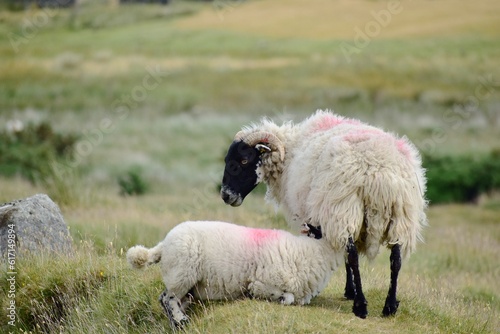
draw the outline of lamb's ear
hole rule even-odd
[[[271,152],[271,148],[265,145],[261,144],[258,144],[254,147],[262,154],[267,152]]]

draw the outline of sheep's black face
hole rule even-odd
[[[225,203],[233,206],[237,206],[241,205],[244,199],[258,184],[258,178],[256,170],[261,161],[259,150],[242,141],[234,141],[231,145],[225,158],[225,165],[224,176],[222,181],[221,196]]]

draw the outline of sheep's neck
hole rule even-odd
[[[293,154],[292,151],[287,149],[287,147],[293,147],[295,139],[296,127],[290,124],[285,124],[280,127],[280,130],[278,136],[282,142],[285,148],[285,159],[282,161],[273,161],[270,159],[265,163],[267,171],[264,181],[266,183],[268,190],[267,189],[266,199],[273,202],[277,205],[282,202],[282,176],[283,172],[286,168],[287,161],[289,161]]]
[[[280,179],[272,178],[268,178],[265,182],[267,186],[266,199],[269,202],[274,203],[277,207],[281,201],[281,186],[279,180]]]

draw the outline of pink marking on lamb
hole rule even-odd
[[[249,228],[248,231],[248,237],[250,241],[257,245],[260,245],[267,241],[277,239],[279,236],[280,232],[276,230],[268,229],[263,229]]]
[[[323,115],[325,116],[321,117],[315,125],[314,128],[315,131],[324,131],[332,128],[341,124],[350,124],[357,125],[361,124],[361,122],[357,120],[353,119],[348,119],[340,116],[328,115]]]

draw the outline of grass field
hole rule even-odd
[[[499,317],[498,255],[500,250],[499,200],[491,199],[480,205],[456,205],[434,206],[429,210],[430,226],[424,233],[426,241],[403,267],[400,277],[400,308],[396,317],[387,319],[380,316],[387,291],[389,279],[388,252],[384,250],[373,263],[362,261],[362,271],[370,314],[366,320],[357,319],[351,312],[352,303],[343,299],[344,272],[338,270],[327,289],[307,307],[287,307],[263,301],[249,300],[230,302],[209,302],[195,306],[187,332],[200,333],[327,333],[332,332],[367,333],[495,333],[500,326]],[[287,228],[281,215],[276,215],[272,207],[263,205],[262,195],[251,195],[243,207],[235,209],[222,206],[216,193],[212,193],[196,203],[190,202],[201,195],[197,190],[191,189],[172,194],[162,194],[122,199],[110,194],[100,196],[100,200],[88,207],[84,206],[65,210],[65,218],[69,222],[78,250],[74,257],[61,259],[45,256],[18,260],[18,305],[22,305],[20,311],[33,313],[38,324],[44,331],[75,333],[152,333],[169,332],[168,322],[156,300],[163,288],[158,267],[152,267],[144,272],[130,270],[124,258],[124,253],[129,246],[138,243],[152,246],[171,228],[180,221],[188,219],[222,219],[252,226]],[[19,197],[34,190],[30,184],[1,180],[2,188]],[[61,307],[49,298],[55,294],[61,298],[65,316],[63,324],[56,322],[53,315],[60,315]]]
[[[21,12],[0,11],[0,127],[16,118],[25,123],[47,121],[58,131],[78,134],[88,150],[77,150],[74,173],[53,183],[31,184],[19,177],[0,177],[0,203],[45,191],[60,204],[76,245],[76,256],[63,259],[42,255],[17,260],[18,331],[78,333],[170,333],[168,321],[156,300],[163,287],[157,266],[140,273],[129,269],[123,253],[134,244],[155,245],[175,224],[188,219],[228,220],[242,225],[288,229],[282,215],[264,202],[262,189],[249,196],[241,208],[225,207],[216,190],[222,177],[224,151],[240,127],[265,115],[278,120],[301,120],[318,108],[328,108],[408,136],[424,153],[475,154],[500,148],[500,2],[492,0],[473,2],[463,0],[401,1],[396,9],[384,1],[269,0],[202,3],[175,0],[170,6],[112,6],[89,0],[75,9],[43,11],[32,8]],[[362,260],[362,272],[370,315],[365,321],[352,316],[351,303],[342,299],[344,275],[340,269],[326,290],[307,307],[285,307],[262,301],[210,302],[194,307],[188,333],[497,333],[500,328],[500,265],[500,203],[498,194],[489,194],[475,204],[430,206],[426,241],[404,265],[400,277],[400,308],[395,318],[380,317],[389,282],[389,254],[385,250],[372,264]],[[144,196],[120,197],[117,177],[135,167],[150,187]],[[13,330],[6,324],[6,280],[1,278],[1,330]],[[373,16],[391,10],[382,24]]]

